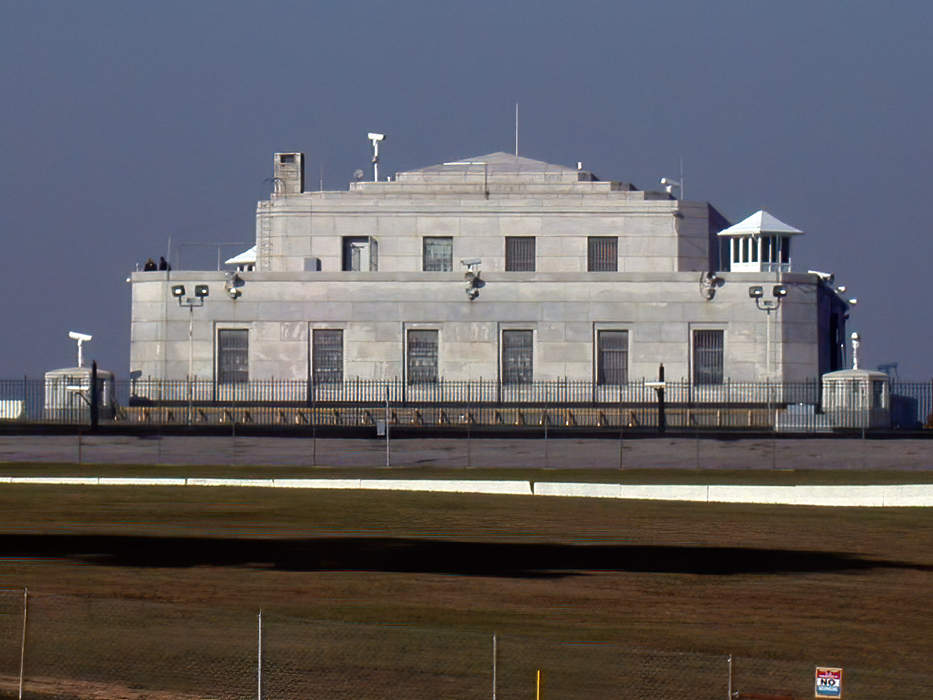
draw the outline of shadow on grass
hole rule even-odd
[[[555,578],[601,571],[717,575],[849,572],[879,568],[933,570],[931,565],[868,559],[840,552],[726,547],[555,544],[545,543],[491,543],[405,538],[345,538],[341,537],[298,539],[197,538],[90,535],[5,535],[0,542],[0,557],[22,558],[53,558],[110,566],[183,568],[201,566],[265,568],[289,571],[361,571],[429,573],[526,578]]]

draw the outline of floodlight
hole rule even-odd
[[[173,285],[171,288],[171,293],[173,297],[180,298],[184,296],[186,292],[184,285]]]
[[[369,132],[368,135],[369,140],[374,141],[382,141],[386,138],[385,134]]]
[[[92,335],[73,331],[69,331],[68,335],[70,339],[76,340],[80,342],[87,342],[92,340]]]
[[[209,295],[209,286],[205,284],[195,285],[194,292],[195,296],[202,299]]]
[[[763,286],[750,286],[748,291],[750,299],[751,298],[757,299],[763,296]]]
[[[850,298],[848,301],[849,304],[854,306],[858,304],[858,299],[856,298]]]
[[[775,285],[772,291],[774,297],[779,298],[786,296],[788,292],[787,288],[783,285]]]

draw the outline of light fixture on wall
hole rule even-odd
[[[181,284],[171,285],[170,291],[171,295],[176,298],[179,306],[189,310],[188,331],[188,373],[187,377],[188,391],[188,400],[187,423],[191,425],[193,414],[193,391],[192,387],[193,373],[193,308],[204,306],[205,298],[209,296],[209,284],[195,284],[194,289],[194,297],[186,297],[186,287]]]
[[[779,284],[773,286],[771,291],[773,298],[765,298],[764,287],[760,285],[750,286],[748,290],[749,297],[755,300],[756,305],[758,309],[763,310],[770,314],[770,312],[778,309],[781,303],[788,293],[786,286]]]

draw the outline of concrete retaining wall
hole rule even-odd
[[[138,478],[110,477],[0,477],[1,484],[92,486],[173,486],[292,488],[343,490],[379,490],[512,495],[524,495],[727,503],[772,504],[807,506],[872,507],[933,507],[933,484],[756,486],[752,485],[668,485],[478,480],[336,479]]]

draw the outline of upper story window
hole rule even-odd
[[[407,337],[407,374],[408,384],[436,383],[438,379],[438,330],[409,330]]]
[[[723,383],[724,330],[693,330],[693,382],[698,385],[719,385]]]
[[[628,351],[628,330],[599,330],[597,334],[597,383],[601,385],[622,385],[627,383]]]
[[[453,267],[453,246],[451,237],[425,237],[423,240],[423,271],[452,271]]]
[[[343,331],[339,329],[314,329],[312,335],[312,351],[313,383],[318,384],[341,383],[343,379]]]
[[[342,271],[376,271],[378,267],[377,261],[378,246],[376,241],[373,237],[365,236],[360,237],[354,236],[347,236],[342,239],[343,250],[342,255]]]
[[[535,271],[536,267],[536,241],[535,237],[529,236],[523,236],[519,237],[506,237],[505,242],[505,271]]]
[[[618,237],[612,237],[592,236],[588,238],[588,246],[587,271],[618,271]]]
[[[224,329],[218,331],[217,360],[217,375],[219,383],[244,383],[249,381],[248,362],[248,329]]]

